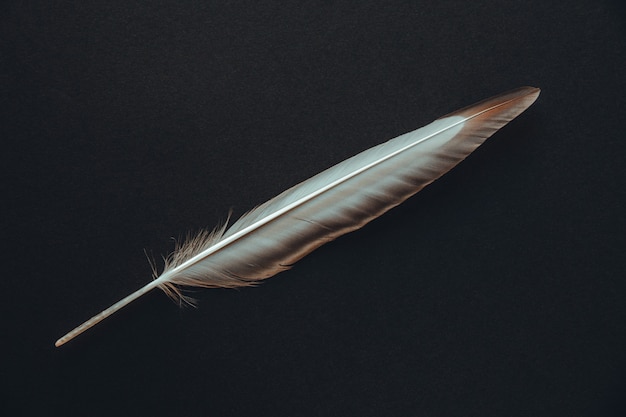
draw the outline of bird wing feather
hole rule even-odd
[[[201,232],[182,244],[167,259],[163,273],[148,284],[100,313],[59,339],[55,345],[60,346],[154,288],[159,287],[169,295],[181,301],[189,301],[180,290],[187,287],[232,288],[252,285],[291,267],[297,261],[318,247],[344,234],[361,227],[407,199],[454,167],[495,132],[530,106],[538,97],[540,90],[532,87],[523,87],[486,100],[443,117],[424,127],[364,151],[289,189],[244,215],[229,228],[224,225],[211,232]]]

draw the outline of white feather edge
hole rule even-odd
[[[247,213],[226,230],[226,224],[210,232],[201,232],[177,247],[173,254],[167,258],[163,273],[148,284],[69,332],[54,344],[59,347],[157,286],[179,301],[190,301],[180,291],[180,287],[231,288],[251,285],[287,269],[297,261],[321,245],[360,227],[399,204],[454,167],[495,132],[530,106],[538,97],[540,90],[533,87],[522,87],[491,98],[438,119],[426,126],[393,139],[358,154],[289,189]]]

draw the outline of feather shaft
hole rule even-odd
[[[129,295],[101,312],[66,334],[55,342],[55,346],[58,347],[84,332],[97,324],[133,301],[147,293],[158,286],[156,279],[148,284]]]
[[[57,340],[55,346],[60,346],[87,330],[136,299],[157,287],[174,297],[184,300],[179,287],[233,288],[250,285],[290,268],[292,264],[319,246],[363,225],[399,204],[451,169],[496,131],[531,105],[539,94],[539,88],[523,87],[481,102],[443,117],[422,128],[398,137],[361,153],[289,189],[243,216],[227,230],[222,227],[209,234],[202,233],[177,249],[168,259],[163,273],[150,283],[103,311]]]

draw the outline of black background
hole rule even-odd
[[[3,237],[1,376],[2,415],[150,416],[581,416],[626,415],[626,234],[625,116],[626,18],[617,1],[519,1],[365,1],[193,1],[5,2],[0,6],[1,38]],[[173,249],[171,238],[223,221],[231,207],[235,217],[292,185],[356,153],[473,102],[524,84],[543,88],[536,103],[444,178],[375,222],[316,251],[290,270],[253,289],[199,291],[200,309],[180,310],[161,293],[154,291],[61,349],[52,345],[63,333],[149,281],[151,272],[142,250],[157,257]]]

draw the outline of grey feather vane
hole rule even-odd
[[[359,228],[407,199],[454,167],[495,132],[530,106],[538,97],[540,90],[532,87],[523,87],[486,100],[443,117],[422,128],[398,137],[360,153],[289,189],[244,215],[229,228],[219,228],[210,233],[201,233],[181,245],[167,259],[164,271],[148,284],[69,332],[55,343],[57,348],[151,290],[158,287],[174,298],[185,302],[186,298],[180,291],[186,287],[229,288],[248,286],[288,269],[297,261],[318,247],[344,234]]]

